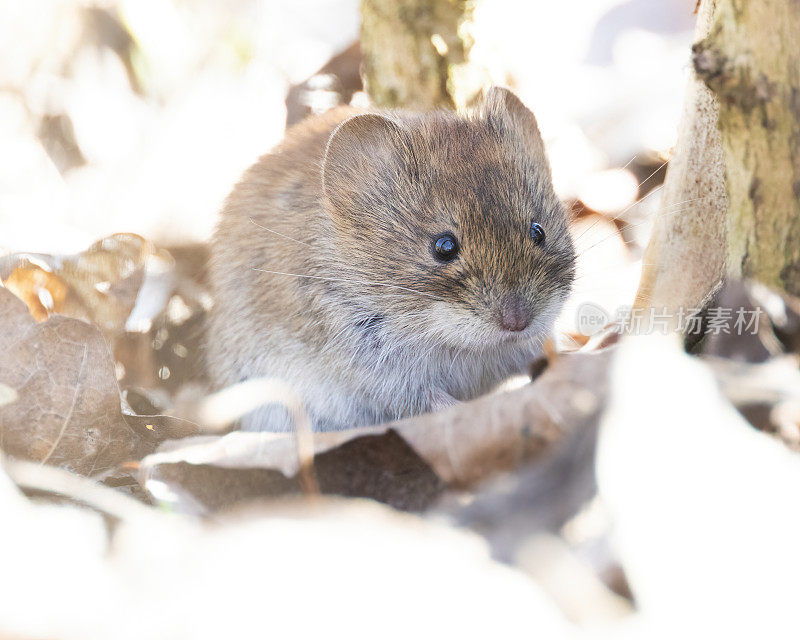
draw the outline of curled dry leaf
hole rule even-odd
[[[19,254],[5,257],[0,264],[0,277],[7,288],[25,302],[34,318],[39,322],[56,313],[93,322],[108,336],[116,335],[124,329],[126,321],[134,307],[140,289],[144,280],[148,257],[155,255],[157,249],[141,236],[120,233],[112,235],[97,242],[80,254],[64,257]]]
[[[137,459],[154,449],[161,437],[160,432],[137,432],[127,421],[121,410],[120,395],[115,376],[114,364],[104,338],[96,328],[79,320],[56,315],[41,323],[36,323],[24,304],[9,291],[0,288],[0,384],[13,390],[16,400],[0,407],[0,443],[6,453],[18,457],[64,467],[82,475],[99,472],[131,458]]]
[[[537,457],[549,446],[588,414],[597,411],[604,401],[601,384],[611,358],[611,351],[565,353],[556,357],[534,383],[512,392],[493,395],[460,405],[443,412],[410,419],[388,426],[397,430],[432,466],[444,481],[457,486],[473,485],[499,470],[510,470]]]
[[[60,276],[27,259],[22,259],[21,261],[4,281],[6,287],[25,303],[34,319],[40,322],[46,320],[51,313],[66,309],[68,305],[69,286]]]
[[[443,486],[462,487],[478,483],[497,471],[511,469],[535,458],[564,433],[600,409],[604,401],[603,379],[610,360],[611,350],[595,353],[574,353],[557,356],[535,382],[514,391],[487,396],[440,412],[364,429],[314,434],[315,469],[322,492],[370,497],[405,508],[423,509],[437,496]],[[182,494],[192,498],[184,501],[195,509],[197,501],[212,509],[217,505],[235,503],[238,498],[297,492],[298,453],[294,434],[234,432],[223,436],[206,436],[165,443],[157,453],[145,458],[139,466],[139,481],[158,499],[168,498],[180,506]]]

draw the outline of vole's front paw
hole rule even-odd
[[[430,412],[436,412],[456,405],[459,401],[442,389],[434,388],[431,391],[429,404]]]

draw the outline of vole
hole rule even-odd
[[[346,429],[436,410],[490,391],[509,376],[522,372],[537,355],[572,287],[576,256],[568,229],[567,213],[553,190],[549,165],[534,114],[508,89],[491,88],[473,113],[333,110],[292,127],[283,143],[252,166],[227,198],[212,243],[211,278],[215,293],[208,345],[209,370],[219,387],[257,377],[277,377],[289,383],[303,400],[315,430]],[[250,430],[286,430],[293,427],[284,408],[269,404],[243,418],[241,427]]]

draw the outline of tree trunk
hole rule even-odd
[[[724,179],[724,167],[721,144],[717,123],[719,109],[717,100],[705,84],[693,75],[688,84],[677,140],[670,162],[663,191],[662,203],[650,241],[644,255],[642,275],[634,306],[639,309],[667,309],[674,315],[681,308],[687,310],[701,307],[722,280],[725,270],[727,202]],[[697,41],[708,34],[718,0],[702,0],[695,34]]]
[[[383,107],[404,107],[418,109],[450,108],[462,105],[472,97],[460,89],[458,79],[465,74],[466,56],[472,43],[467,28],[472,14],[473,0],[361,0],[361,43],[363,55],[363,73],[367,91],[374,104]]]
[[[795,0],[760,0],[753,2],[738,0],[720,0],[710,33],[694,47],[694,66],[698,74],[717,95],[721,103],[719,120],[723,146],[729,203],[728,250],[728,271],[733,275],[752,278],[800,296],[800,4]]]

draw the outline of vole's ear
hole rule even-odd
[[[408,164],[412,158],[407,141],[407,134],[400,126],[388,118],[377,114],[364,114],[354,116],[343,122],[334,130],[327,144],[322,169],[323,193],[330,204],[338,211],[347,211],[355,208],[374,207],[386,199],[392,187],[408,168]]]
[[[531,153],[545,157],[545,147],[534,115],[513,92],[507,89],[499,87],[492,87],[485,93],[483,107],[489,126],[501,136],[519,139]]]

